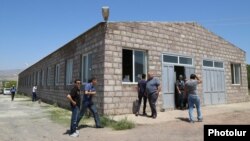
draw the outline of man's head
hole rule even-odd
[[[74,84],[75,82],[75,86],[76,86],[80,89],[81,84],[81,80],[79,79],[75,79]]]
[[[179,75],[179,79],[182,80],[183,80],[183,76],[181,75]]]
[[[145,79],[146,78],[146,74],[142,74],[142,79]]]
[[[148,79],[150,79],[154,77],[152,72],[149,71],[148,74]]]
[[[195,74],[191,74],[190,77],[190,79],[195,79],[196,77],[196,75]]]
[[[96,77],[92,77],[90,80],[90,84],[91,83],[94,85],[98,84],[97,83],[97,78]]]

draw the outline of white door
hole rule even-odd
[[[217,69],[203,68],[203,96],[204,104],[206,105],[217,104],[221,104],[225,103],[226,99],[225,92],[225,81],[224,70],[222,69]]]
[[[175,90],[175,79],[176,81],[175,75],[176,77],[174,70],[174,66],[167,65],[163,65],[162,70],[162,85],[163,101],[163,107],[164,109],[173,108],[175,107],[175,94],[174,96]]]

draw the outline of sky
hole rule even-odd
[[[247,55],[246,62],[250,65],[250,7],[250,0],[0,0],[0,70],[17,69],[24,69],[32,65],[67,43],[76,37],[103,20],[101,10],[102,6],[109,6],[110,12],[109,21],[152,21],[175,22],[197,22],[212,32],[218,35],[245,51]]]

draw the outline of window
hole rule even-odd
[[[44,71],[44,70],[41,70],[41,84],[43,87],[45,78]]]
[[[40,85],[40,74],[39,76],[40,72],[41,71],[37,71],[36,74],[37,79],[37,83],[35,84]]]
[[[211,61],[203,60],[203,66],[209,67],[213,67],[213,61]]]
[[[50,75],[51,71],[51,67],[48,67],[47,70],[47,86],[50,86],[51,84]]]
[[[215,61],[207,60],[203,60],[203,66],[206,67],[220,68],[224,68],[224,66],[223,62]]]
[[[239,64],[231,64],[231,68],[232,80],[232,84],[240,84],[241,80],[241,65]]]
[[[178,58],[179,57],[175,56],[164,55],[163,58],[164,63],[165,62],[172,63],[178,63]]]
[[[88,54],[86,55],[82,55],[82,62],[81,69],[81,73],[82,79],[81,77],[82,82],[89,82],[87,81],[91,78],[92,74],[92,54]]]
[[[169,55],[163,55],[163,62],[176,64],[189,65],[193,65],[193,59],[188,57],[175,56]]]
[[[72,84],[72,80],[73,70],[73,59],[68,59],[66,63],[66,84],[68,85]]]
[[[219,68],[225,68],[223,66],[223,62],[214,62],[214,67]]]
[[[179,57],[179,63],[181,64],[185,64],[192,65],[192,58],[183,57]]]
[[[123,81],[124,82],[138,82],[140,78],[141,74],[146,73],[146,53],[144,51],[140,51],[134,50],[123,49],[122,54],[123,54],[122,61],[122,69],[123,77],[122,75]]]
[[[55,67],[55,85],[59,85],[60,75],[60,67],[58,63]]]

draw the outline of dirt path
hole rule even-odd
[[[223,111],[214,115],[212,114],[208,114],[204,116],[204,122],[196,122],[193,124],[186,122],[186,118],[182,117],[178,118],[179,119],[168,120],[164,122],[144,125],[137,125],[135,129],[123,131],[113,131],[109,128],[97,129],[89,127],[80,129],[80,138],[74,138],[70,137],[66,134],[68,127],[52,122],[43,110],[45,109],[41,107],[46,105],[44,104],[40,105],[37,103],[33,103],[29,100],[21,98],[16,98],[14,102],[11,102],[9,96],[0,95],[0,141],[63,141],[72,140],[81,141],[85,140],[90,141],[149,141],[203,141],[203,124],[250,124],[250,107],[240,108],[232,110],[224,110],[228,108],[226,107],[233,109],[229,106],[233,106],[231,105],[225,106]],[[144,118],[139,116],[137,120],[143,119]],[[166,115],[172,112],[165,112],[165,116]],[[219,111],[219,107],[215,110]],[[214,106],[211,108],[217,108]],[[185,113],[180,113],[181,115]]]

